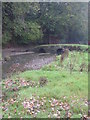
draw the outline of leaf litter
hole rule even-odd
[[[29,98],[24,98],[24,100],[21,100],[20,95],[17,91],[21,88],[24,87],[34,87],[38,86],[38,83],[36,83],[33,81],[31,81],[25,80],[21,78],[19,79],[18,79],[14,81],[11,79],[8,80],[3,82],[4,88],[5,89],[8,91],[9,90],[13,90],[14,92],[14,93],[13,97],[8,98],[10,99],[5,100],[3,96],[2,99],[2,108],[3,114],[6,114],[7,113],[9,118],[13,116],[10,116],[10,113],[9,109],[11,106],[15,106],[17,107],[10,112],[13,112],[13,114],[16,114],[17,112],[17,108],[20,106],[22,106],[22,110],[24,114],[27,114],[33,117],[37,117],[38,113],[42,112],[46,112],[47,111],[47,107],[46,104],[49,104],[49,106],[48,106],[50,110],[47,117],[50,118],[62,118],[62,116],[65,118],[70,118],[72,117],[74,113],[73,108],[75,107],[79,108],[78,103],[80,103],[81,109],[80,108],[80,113],[78,113],[82,116],[80,117],[87,117],[87,114],[86,116],[84,112],[83,114],[82,106],[88,107],[88,102],[87,100],[82,98],[80,99],[79,100],[77,96],[74,96],[76,95],[71,96],[71,102],[69,102],[68,103],[67,98],[68,97],[64,96],[63,95],[61,99],[52,98],[48,99],[44,96],[45,97],[39,97],[41,96],[34,95],[28,99]],[[18,113],[18,117],[19,116],[23,113]]]

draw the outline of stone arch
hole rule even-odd
[[[63,53],[63,48],[59,48],[59,50],[58,48],[56,52],[57,54],[58,55],[59,55]]]
[[[39,49],[39,53],[46,53],[45,49],[41,48]]]

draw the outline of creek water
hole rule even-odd
[[[22,53],[11,55],[8,60],[5,61],[5,59],[2,63],[2,78],[4,79],[13,74],[17,72],[18,71],[32,70],[36,70],[41,68],[45,65],[50,63],[55,60],[56,56],[55,58],[55,55],[48,53],[36,53],[30,52],[32,53]]]

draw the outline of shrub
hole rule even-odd
[[[43,35],[40,25],[39,25],[35,22],[30,22],[32,21],[28,22],[23,22],[25,23],[21,22],[15,22],[14,25],[14,29],[15,35],[18,39],[17,38],[17,43],[23,43],[27,44],[31,42],[36,42],[36,41],[41,39]]]
[[[6,30],[2,36],[2,44],[6,44],[11,40],[11,36],[12,37],[10,32],[7,31]]]

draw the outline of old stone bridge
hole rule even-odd
[[[32,69],[34,70],[39,69],[43,66],[50,63],[55,60],[56,55],[55,54],[59,55],[60,54],[63,52],[63,48],[68,48],[70,50],[87,51],[88,49],[88,47],[87,46],[79,45],[73,45],[75,46],[71,45],[42,45],[35,47],[31,48],[17,49],[5,50],[7,51],[3,50],[2,57],[3,57],[2,64],[2,71],[3,75],[2,73],[3,78],[5,78],[12,73],[14,73],[16,71],[20,71],[29,70],[27,69],[32,70]]]
[[[86,45],[71,45],[59,44],[55,44],[53,45],[41,45],[34,48],[33,51],[37,53],[50,53],[59,55],[60,54],[63,52],[63,48],[67,49],[65,48],[67,48],[71,51],[73,50],[80,51],[88,51],[88,46]]]

